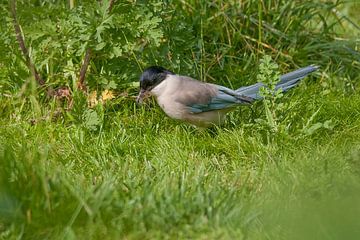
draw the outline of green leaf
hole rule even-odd
[[[83,124],[85,127],[86,128],[93,131],[96,131],[100,124],[100,119],[96,111],[92,109],[88,109],[84,112],[83,117]]]
[[[310,135],[314,134],[317,130],[323,127],[323,124],[319,122],[314,124],[313,125],[304,131],[306,135]]]
[[[335,125],[332,121],[333,120],[328,120],[324,122],[323,125],[324,128],[331,130],[333,129]]]
[[[106,45],[106,42],[102,42],[98,44],[97,44],[95,48],[95,50],[100,51],[98,50],[102,50]]]
[[[108,89],[116,89],[117,85],[112,79],[107,85],[105,88]]]
[[[118,57],[122,56],[122,49],[120,47],[116,46],[114,47],[113,48],[113,52],[116,57]]]

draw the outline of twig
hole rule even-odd
[[[79,81],[77,84],[78,89],[82,90],[82,91],[86,92],[87,88],[85,82],[85,77],[88,67],[88,66],[90,62],[91,54],[91,50],[89,47],[86,51],[83,63],[80,70]]]
[[[110,11],[111,12],[113,7],[116,0],[110,0],[109,6],[107,10],[109,15]]]
[[[26,64],[32,74],[40,86],[44,86],[45,82],[37,71],[34,64],[33,64],[29,55],[29,51],[26,47],[24,39],[22,35],[21,29],[19,23],[17,19],[16,10],[16,0],[12,0],[11,2],[10,0],[10,9],[11,15],[13,19],[13,24],[16,36],[17,41],[25,59]]]

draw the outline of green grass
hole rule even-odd
[[[132,102],[125,102],[123,108],[106,113],[102,131],[92,132],[79,125],[66,125],[48,120],[40,121],[34,125],[16,116],[2,120],[0,131],[0,152],[2,180],[0,198],[1,235],[4,239],[22,236],[26,239],[70,239],[74,237],[81,239],[151,238],[210,238],[277,239],[281,236],[285,239],[356,239],[360,227],[358,222],[360,193],[360,147],[360,96],[336,96],[332,95],[313,101],[305,98],[307,109],[295,110],[294,122],[299,121],[306,122],[307,115],[322,105],[315,121],[324,117],[332,119],[336,124],[332,130],[320,129],[309,136],[297,132],[285,134],[268,143],[264,139],[264,132],[239,120],[235,125],[230,122],[223,128],[212,131],[200,131],[167,119],[158,109],[153,113],[143,108],[135,108]],[[248,119],[236,111],[230,118]],[[136,111],[127,112],[134,107]],[[304,113],[304,120],[299,116]],[[302,88],[296,93],[301,94]]]
[[[162,45],[155,47],[148,42],[129,56],[107,59],[108,49],[95,53],[87,76],[91,90],[103,90],[103,79],[117,81],[117,92],[127,92],[130,97],[120,97],[90,110],[84,97],[73,88],[74,107],[65,111],[66,103],[44,97],[44,91],[36,86],[22,62],[9,20],[1,21],[0,68],[0,239],[300,239],[358,239],[360,235],[360,151],[359,30],[356,22],[359,6],[358,2],[296,1],[247,1],[169,1],[169,5],[153,4],[162,20],[158,27],[164,32]],[[264,54],[271,55],[283,73],[313,63],[320,66],[320,70],[307,78],[295,89],[275,103],[277,131],[272,131],[263,121],[266,117],[263,102],[239,108],[229,115],[226,124],[222,127],[203,131],[167,118],[153,100],[141,107],[135,105],[136,88],[126,88],[128,82],[137,81],[141,66],[157,63],[181,73],[234,88],[256,82],[257,66]],[[37,59],[44,59],[44,64],[36,66],[47,77],[47,84],[73,86],[68,74],[76,76],[77,72],[60,66],[72,66],[81,61],[77,56],[68,55],[46,61],[49,56],[40,49],[51,50],[34,41],[29,42]],[[55,9],[67,17],[67,5],[49,1],[41,8],[36,7],[38,3],[18,1],[20,22],[29,35],[34,28],[28,25],[26,19],[41,18]],[[62,50],[62,40],[56,43],[56,35],[50,42]],[[336,18],[335,9],[352,21]],[[1,9],[7,9],[7,4],[0,4]]]

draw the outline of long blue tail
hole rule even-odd
[[[280,88],[281,88],[283,92],[285,92],[290,89],[296,86],[300,81],[302,79],[310,73],[315,72],[318,68],[318,67],[314,65],[309,65],[311,66],[308,66],[280,76],[280,81],[276,86],[276,90]],[[248,86],[242,87],[236,90],[235,89],[236,93],[255,99],[262,99],[262,98],[259,93],[260,86],[261,87],[265,85],[262,83],[256,83],[256,84]]]

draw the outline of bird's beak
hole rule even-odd
[[[140,91],[136,99],[137,104],[141,105],[143,102],[144,98],[146,98],[149,94],[149,92],[143,89],[140,89]]]

